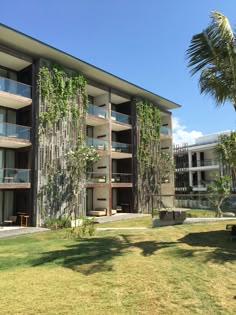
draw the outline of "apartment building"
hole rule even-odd
[[[200,137],[195,140],[195,144],[191,145],[184,144],[182,145],[174,145],[175,171],[175,193],[198,192],[203,192],[207,190],[207,185],[211,183],[214,178],[214,172],[219,173],[223,170],[218,159],[215,152],[215,148],[219,140],[220,136],[224,134],[229,135],[231,131],[225,131]]]
[[[160,109],[162,125],[161,130],[161,147],[172,154],[172,135],[171,110],[179,107],[179,105],[162,97],[95,67],[68,54],[1,24],[0,29],[0,164],[0,221],[6,220],[9,216],[24,213],[30,216],[30,225],[40,225],[43,209],[43,203],[39,207],[40,189],[49,179],[49,175],[44,173],[43,154],[47,153],[50,159],[63,159],[64,139],[66,133],[61,126],[60,143],[47,143],[41,144],[38,134],[39,122],[39,114],[42,107],[37,89],[38,74],[42,63],[57,63],[66,69],[82,74],[87,80],[87,92],[89,100],[88,113],[86,119],[86,133],[87,145],[96,148],[101,157],[86,174],[86,196],[84,206],[88,215],[94,211],[105,212],[99,214],[110,215],[116,211],[135,212],[134,198],[137,191],[137,175],[136,103],[138,98],[148,100]],[[173,194],[174,188],[173,181],[163,184],[163,191]],[[52,157],[48,145],[52,147],[56,155]]]

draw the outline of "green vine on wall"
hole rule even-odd
[[[79,119],[84,110],[87,111],[88,102],[88,98],[86,90],[86,81],[82,75],[75,74],[67,72],[58,65],[52,65],[51,67],[45,66],[41,67],[39,71],[38,78],[38,89],[41,97],[41,101],[45,106],[44,110],[40,112],[39,117],[39,131],[40,133],[45,131],[46,127],[51,127],[61,119],[66,117],[70,111],[73,119]],[[79,107],[78,104],[82,100],[78,100],[78,95],[81,95],[84,106],[83,108]]]
[[[160,131],[161,123],[160,110],[154,105],[152,103],[145,100],[139,100],[137,103],[137,116],[138,150],[137,154],[138,170],[138,200],[137,200],[139,211],[145,210],[150,199],[150,195],[159,194],[161,193],[161,185],[164,180],[172,170],[172,162],[169,154],[161,152],[160,139]]]
[[[40,68],[38,76],[38,89],[40,97],[39,130],[40,141],[43,150],[46,157],[43,157],[43,168],[42,172],[46,174],[41,182],[47,183],[42,186],[40,195],[41,199],[41,213],[44,212],[46,216],[50,214],[52,216],[61,211],[60,207],[66,203],[70,213],[80,212],[83,207],[82,200],[85,196],[85,174],[87,165],[96,162],[100,157],[95,149],[86,146],[85,137],[86,116],[88,108],[88,98],[86,90],[86,81],[82,75],[67,71],[60,66],[55,64],[51,65],[46,64]],[[58,151],[63,151],[63,156],[58,156]]]

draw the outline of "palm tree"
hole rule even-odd
[[[231,177],[233,184],[236,178],[236,133],[235,131],[230,133],[230,135],[221,135],[220,140],[215,149],[217,155],[219,159],[222,163],[223,167],[228,166],[230,170],[231,174],[230,173]]]
[[[236,110],[236,37],[230,26],[228,18],[218,11],[213,11],[210,16],[211,18],[211,22],[208,27],[204,29],[201,33],[197,34],[192,37],[190,45],[187,51],[188,66],[190,69],[191,76],[199,72],[200,72],[199,82],[201,94],[203,93],[211,95],[215,101],[217,106],[223,105],[226,101],[230,101]]]

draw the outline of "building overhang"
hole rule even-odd
[[[139,97],[150,101],[167,110],[175,109],[181,107],[178,104],[149,91],[116,76],[90,64],[75,57],[24,34],[9,27],[3,24],[0,24],[0,43],[5,46],[29,56],[35,58],[45,58],[58,63],[68,68],[81,73],[89,80],[93,80],[105,85],[109,85],[111,88],[118,89],[127,94],[133,97]]]

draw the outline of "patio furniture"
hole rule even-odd
[[[17,213],[20,218],[20,225],[21,227],[25,226],[24,222],[25,218],[26,215],[27,217],[27,213],[21,212],[17,212]]]
[[[18,216],[10,216],[8,220],[4,220],[4,222],[2,223],[9,225],[13,225],[11,224],[16,223],[17,217]]]
[[[25,221],[25,225],[23,226],[27,227],[28,226],[28,222],[29,216],[27,215],[24,216]]]

